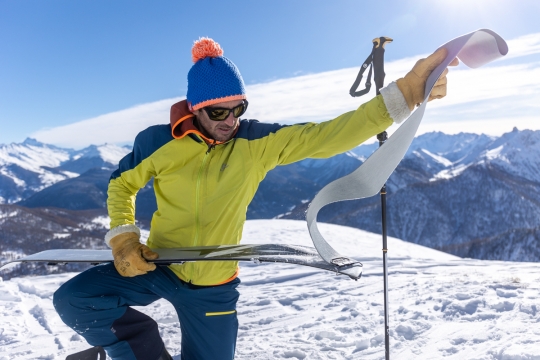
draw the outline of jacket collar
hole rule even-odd
[[[224,143],[207,137],[203,135],[199,129],[195,125],[196,117],[190,110],[186,99],[171,105],[170,120],[172,135],[175,139],[180,139],[190,134],[198,135],[202,139],[209,145],[216,145]],[[234,136],[238,130],[238,126],[233,135]]]

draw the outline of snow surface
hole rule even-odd
[[[540,264],[463,259],[396,239],[389,238],[389,279],[391,359],[496,359],[505,360],[540,359]],[[242,263],[240,297],[238,308],[240,325],[236,359],[384,359],[382,271],[380,236],[351,228],[320,223],[320,229],[337,251],[360,260],[364,263],[364,276],[358,281],[316,269],[292,265]],[[62,323],[52,307],[52,293],[64,282],[76,274],[68,274],[20,278],[0,282],[0,360],[15,359],[65,359],[66,355],[89,347],[81,337]],[[243,243],[283,243],[312,245],[304,222],[288,220],[255,220],[246,222]],[[139,309],[156,319],[167,347],[175,360],[180,359],[180,331],[177,317],[172,306],[163,300]]]

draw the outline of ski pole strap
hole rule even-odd
[[[421,122],[431,90],[441,74],[454,58],[458,57],[463,63],[472,68],[477,68],[507,54],[508,47],[505,41],[496,33],[487,29],[483,29],[456,38],[441,46],[447,49],[448,53],[445,59],[429,76],[426,83],[424,101],[381,147],[376,150],[360,167],[353,172],[328,184],[315,196],[308,209],[306,217],[309,232],[315,247],[322,258],[327,262],[339,267],[351,267],[349,276],[353,277],[357,261],[341,255],[329,245],[320,232],[317,226],[317,215],[320,209],[328,204],[340,201],[365,198],[376,195],[405,155],[412,141]]]
[[[373,66],[373,53],[375,48],[375,44],[372,51],[362,65],[356,78],[349,92],[351,96],[356,97],[362,96],[369,93],[371,86],[371,82]],[[369,71],[366,80],[365,89],[358,91],[357,90],[363,77],[364,72],[369,66]]]
[[[393,38],[385,37],[374,38],[372,51],[363,63],[355,80],[349,92],[351,96],[356,97],[362,96],[370,92],[373,71],[375,74],[375,80],[377,91],[382,87],[384,80],[385,73],[384,72],[384,46],[388,43],[393,41]],[[363,77],[364,72],[369,66],[369,71],[366,80],[365,87],[363,90],[357,91]]]

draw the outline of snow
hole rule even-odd
[[[19,213],[16,211],[10,211],[9,213],[7,212],[2,212],[0,209],[0,219],[5,218],[13,217],[17,215]]]
[[[437,162],[445,166],[452,166],[453,164],[451,161],[441,156],[434,154],[429,151],[425,149],[420,150],[427,155],[431,157]]]
[[[104,161],[112,164],[116,164],[126,155],[131,151],[125,148],[110,144],[105,144],[99,148],[100,153],[101,157]]]
[[[67,238],[71,236],[71,233],[54,233],[53,236],[54,240],[55,239]]]
[[[64,171],[66,170],[60,172],[65,175],[68,178],[74,178],[80,175],[80,174],[74,172],[68,171]]]
[[[8,262],[25,256],[26,255],[22,252],[18,251],[1,251],[0,254],[0,263]],[[14,266],[8,265],[3,268],[3,270]],[[1,283],[1,278],[0,281]]]
[[[72,165],[75,160],[83,158],[99,158],[110,166],[116,165],[130,150],[126,148],[111,144],[106,144],[97,146],[93,145],[81,150],[64,149],[41,143],[33,139],[27,139],[22,143],[14,143],[7,145],[0,144],[0,179],[4,177],[10,179],[18,189],[37,192],[60,181],[81,175],[72,171],[63,170],[60,166]],[[11,193],[0,198],[0,203],[13,203],[23,199],[16,193]],[[81,172],[87,171],[83,167],[78,166]]]
[[[9,165],[16,165],[24,169],[39,173],[43,173],[42,167],[54,168],[58,167],[69,160],[76,160],[83,157],[98,157],[111,164],[117,164],[121,158],[128,154],[130,150],[125,147],[121,147],[113,144],[93,145],[78,151],[60,148],[38,142],[32,139],[28,139],[21,143],[14,143],[7,145],[0,145],[0,166]],[[66,172],[67,177],[79,176],[78,174],[70,175]]]
[[[66,178],[70,178],[75,177],[80,175],[75,173],[69,172],[63,172],[63,175],[44,171],[43,173],[39,175],[39,178],[41,182],[42,186],[36,187],[35,191],[39,191],[56,183],[66,179]],[[75,174],[75,176],[72,175]]]
[[[442,179],[443,179],[447,180],[458,176],[473,164],[468,164],[470,165],[459,165],[449,169],[445,169],[434,175],[435,176],[429,180],[431,181],[436,181]]]
[[[540,175],[540,157],[537,151],[540,140],[540,132],[535,132],[528,130],[518,131],[516,128],[514,131],[505,134],[495,141],[489,149],[492,151],[496,150],[500,151],[491,159],[487,157],[493,153],[489,152],[486,157],[492,163],[510,173],[536,182]]]
[[[540,159],[538,148],[540,141],[540,131],[520,130],[515,128],[510,132],[506,133],[499,137],[466,133],[451,135],[438,132],[426,133],[415,138],[407,152],[406,158],[412,159],[415,155],[427,164],[427,169],[432,175],[429,181],[448,180],[461,175],[466,169],[479,164],[496,166],[511,174],[536,182],[540,175]],[[352,150],[362,160],[370,155],[374,148],[375,143],[360,146]],[[441,165],[434,168],[437,172],[430,172],[430,162]]]
[[[499,147],[486,151],[485,155],[486,159],[491,160],[493,160],[500,157],[502,151],[504,147],[504,145],[499,146]]]
[[[90,221],[90,223],[82,223],[78,225],[88,230],[99,229],[109,229],[110,223],[110,217],[108,216],[98,216]]]
[[[388,242],[391,357],[395,359],[494,359],[505,360],[540,359],[540,265],[535,263],[520,263],[463,259],[396,239],[390,238]],[[285,264],[268,264],[242,263],[240,293],[238,312],[240,325],[236,359],[384,359],[382,271],[380,235],[337,225],[320,224],[321,231],[337,251],[361,260],[364,265],[364,274],[359,281],[316,269]],[[0,359],[65,359],[66,355],[90,347],[82,338],[62,323],[52,306],[51,297],[56,288],[76,274],[66,274],[12,279],[0,283]],[[288,220],[258,220],[246,222],[243,243],[282,243],[311,245],[305,222]],[[175,360],[180,359],[180,334],[178,320],[173,307],[164,300],[139,309],[157,320],[166,345]]]
[[[53,146],[43,144],[35,142],[26,141],[20,144],[0,145],[0,165],[9,165],[14,164],[24,169],[39,173],[43,173],[42,166],[53,168],[59,166],[70,158],[69,150],[57,148]]]
[[[2,175],[6,177],[11,178],[17,187],[24,187],[26,186],[26,182],[24,180],[20,179],[19,179],[9,171],[8,170],[4,168],[0,168],[0,175]]]
[[[130,152],[130,149],[112,144],[105,144],[97,146],[92,145],[88,147],[81,150],[73,156],[73,159],[85,158],[98,157],[111,164],[116,164],[126,155]]]

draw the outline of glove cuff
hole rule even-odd
[[[391,82],[389,85],[381,89],[380,92],[383,98],[389,114],[391,116],[395,123],[400,123],[408,117],[410,116],[411,112],[409,108],[406,100],[404,96],[398,87],[396,82]]]
[[[126,225],[121,225],[114,228],[107,232],[105,236],[105,241],[107,245],[107,246],[111,247],[110,244],[111,239],[118,235],[125,233],[131,232],[136,233],[139,237],[140,235],[140,231],[138,227],[136,225],[132,224],[124,224]]]

